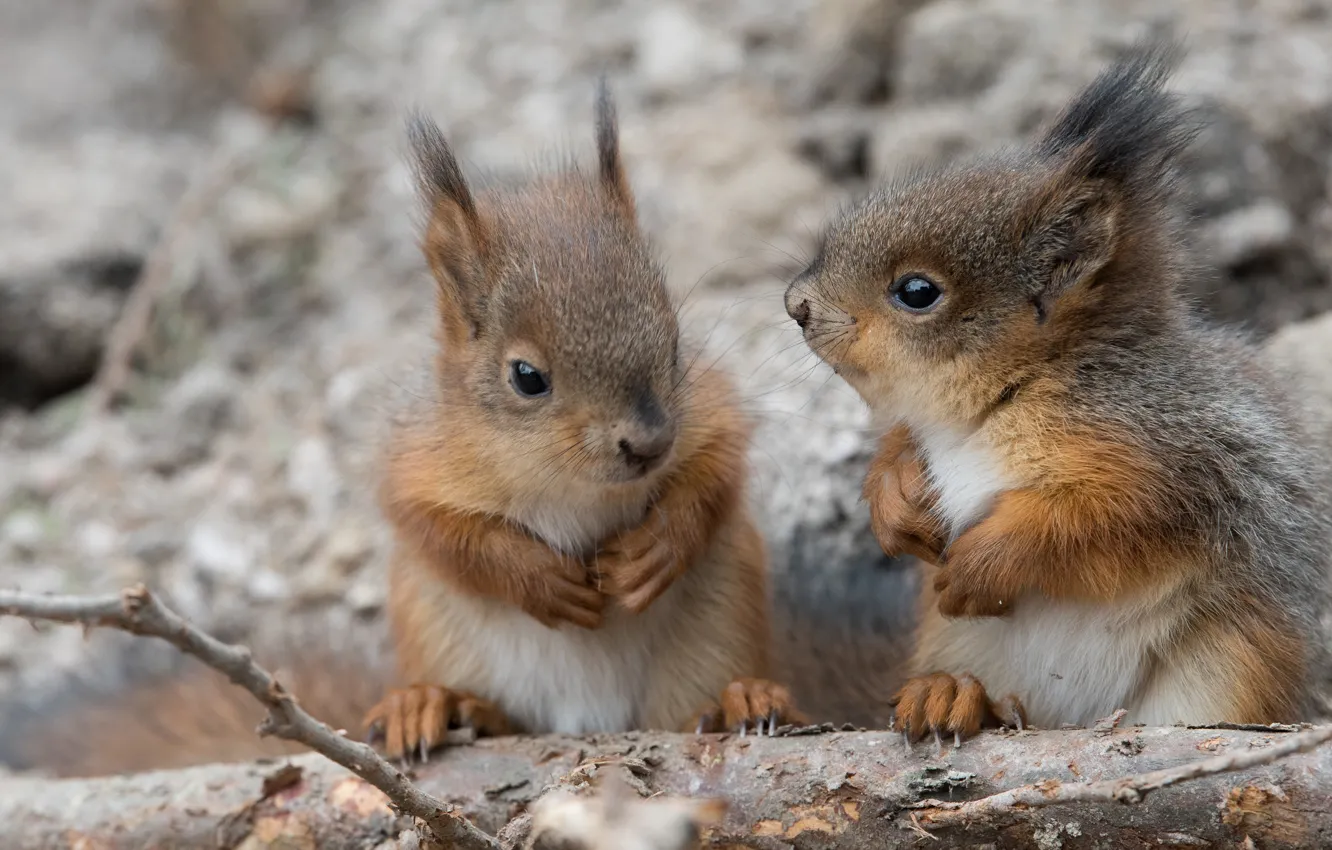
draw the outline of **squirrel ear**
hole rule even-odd
[[[447,339],[460,342],[474,337],[478,328],[480,307],[484,297],[484,259],[487,243],[487,234],[456,158],[439,127],[428,118],[416,113],[409,121],[408,131],[414,157],[418,189],[426,205],[428,217],[423,243],[423,250],[437,284],[441,322]]]
[[[1055,300],[1066,291],[1092,278],[1113,259],[1118,242],[1119,206],[1115,193],[1107,183],[1097,180],[1083,180],[1057,187],[1038,202],[1035,215],[1029,220],[1024,251],[1040,285],[1032,299],[1039,323],[1044,323]]]
[[[619,139],[616,109],[606,78],[598,77],[596,108],[596,134],[599,177],[602,184],[621,207],[628,217],[633,218],[635,214],[635,203],[619,153]]]

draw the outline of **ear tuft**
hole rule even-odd
[[[446,341],[460,345],[475,336],[485,295],[485,276],[484,259],[487,243],[486,232],[455,155],[437,124],[419,112],[409,118],[408,133],[413,153],[418,189],[427,207],[428,219],[423,240],[423,250],[436,282],[441,325]]]
[[[1141,193],[1155,194],[1168,187],[1170,168],[1200,130],[1196,119],[1180,105],[1178,97],[1166,91],[1164,87],[1183,56],[1183,46],[1168,36],[1155,36],[1135,44],[1125,56],[1104,71],[1071,101],[1036,149],[1041,156],[1068,164],[1086,178],[1112,181]]]
[[[606,79],[604,75],[598,78],[597,87],[595,120],[599,178],[601,183],[630,217],[634,216],[634,199],[623,166],[619,150],[619,137],[616,107]]]
[[[455,155],[438,125],[431,119],[420,112],[413,112],[408,119],[407,133],[412,150],[418,190],[432,211],[439,202],[446,201],[456,204],[467,216],[476,217],[475,204]]]

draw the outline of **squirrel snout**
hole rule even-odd
[[[810,306],[807,300],[802,298],[795,304],[788,308],[788,313],[801,329],[805,329],[810,317]]]
[[[628,466],[644,474],[657,466],[670,449],[674,441],[674,432],[663,427],[648,435],[644,435],[633,439],[621,438],[618,442],[620,456]]]
[[[811,310],[808,299],[803,294],[798,285],[794,284],[787,288],[784,299],[784,303],[787,313],[803,331],[809,322]]]

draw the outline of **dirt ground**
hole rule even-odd
[[[388,538],[372,501],[383,397],[427,355],[431,288],[419,256],[402,129],[406,109],[419,106],[442,122],[470,172],[501,179],[558,150],[590,155],[593,79],[604,70],[620,102],[623,147],[644,224],[656,240],[696,336],[738,381],[763,424],[754,454],[756,502],[772,548],[779,594],[816,595],[812,587],[876,581],[895,572],[869,542],[855,489],[864,458],[864,412],[853,394],[808,355],[782,310],[780,294],[826,218],[860,190],[907,168],[1023,139],[1124,46],[1155,27],[1174,26],[1192,48],[1175,84],[1211,121],[1189,163],[1201,248],[1220,271],[1197,289],[1200,309],[1266,334],[1332,307],[1332,2],[1309,0],[1076,0],[1052,5],[1015,0],[628,0],[289,2],[194,0],[105,0],[93,5],[0,0],[0,370],[0,587],[91,593],[145,580],[192,618],[240,636],[296,613],[337,612],[374,622],[382,611]],[[167,275],[123,401],[109,416],[88,416],[88,385],[111,326],[149,258],[158,253]],[[0,619],[0,693],[17,691],[81,662],[101,637]],[[891,621],[910,606],[900,590],[873,614]]]

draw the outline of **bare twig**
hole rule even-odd
[[[120,395],[128,381],[135,352],[150,329],[154,306],[174,274],[176,255],[189,234],[197,228],[199,221],[252,159],[247,153],[222,153],[208,166],[185,193],[173,213],[164,232],[150,254],[115,323],[108,334],[101,362],[92,382],[85,411],[86,418],[90,420],[100,416]]]
[[[922,822],[931,827],[961,825],[974,819],[1018,810],[1077,802],[1115,802],[1134,804],[1141,802],[1149,792],[1200,777],[1237,771],[1272,763],[1286,756],[1309,751],[1332,740],[1332,724],[1289,737],[1269,747],[1226,754],[1184,765],[1117,779],[1080,784],[1065,783],[1053,779],[1012,789],[976,800],[961,802],[948,802],[932,799],[913,804],[910,808],[926,810]]]
[[[0,614],[26,618],[116,628],[135,634],[161,638],[227,676],[232,682],[247,690],[268,709],[269,714],[258,730],[261,735],[271,734],[303,744],[350,770],[383,792],[400,810],[423,821],[438,840],[446,846],[469,850],[498,850],[500,844],[440,801],[418,789],[399,771],[367,745],[347,739],[301,709],[292,695],[267,671],[254,662],[247,648],[226,644],[198,630],[157,600],[144,586],[139,585],[112,596],[96,597],[50,596],[0,591]]]

